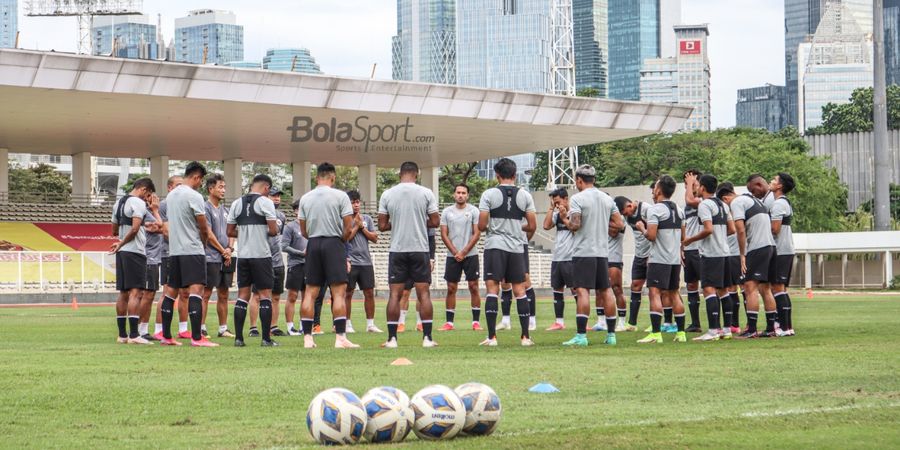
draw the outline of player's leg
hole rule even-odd
[[[626,331],[637,331],[637,320],[641,306],[642,294],[646,279],[647,267],[647,258],[635,257],[632,262],[631,271],[630,300],[628,326],[626,326]]]
[[[753,338],[757,337],[757,327],[759,303],[758,305],[759,297],[758,282],[754,280],[746,279],[742,287],[742,291],[746,300],[744,304],[747,324],[746,329],[741,333],[739,337],[744,338]]]
[[[208,308],[208,304],[210,299],[212,295],[212,290],[209,286],[205,286],[201,295],[202,299],[201,312],[201,333],[203,337],[208,337],[208,332],[206,327],[206,323]]]
[[[409,301],[412,290],[412,283],[404,283],[404,285],[399,298],[399,305],[398,332],[405,332],[405,323],[409,305]]]
[[[116,317],[118,332],[117,343],[128,343],[128,332],[127,328],[128,316],[127,317],[128,309],[128,304],[130,296],[130,290],[129,290],[123,288],[119,290],[115,306]],[[117,284],[119,278],[117,276]]]
[[[685,307],[677,288],[668,291],[668,294],[671,299],[676,330],[674,341],[677,342],[686,342],[685,321]]]
[[[413,280],[415,291],[416,289],[418,311],[422,321],[423,343],[423,347],[429,348],[437,345],[432,337],[433,317],[433,306],[430,294],[430,287],[432,279],[431,274],[432,267],[431,266],[430,256],[428,252],[421,253],[406,253],[407,264],[405,266],[407,270],[407,277]]]
[[[505,281],[503,281],[500,286],[501,290],[501,297],[500,295],[502,318],[496,330],[507,330],[511,329],[511,322],[510,318],[513,295],[511,284]]]
[[[149,318],[152,311],[152,307],[155,296],[155,291],[151,290],[142,290],[139,312],[139,330],[141,337],[149,341],[157,340],[149,334]]]
[[[530,321],[531,317],[530,313],[531,305],[527,292],[527,283],[523,280],[518,282],[514,281],[511,284],[513,296],[516,298],[516,310],[519,317],[520,326],[521,330],[520,337],[523,346],[529,346],[533,345],[530,336]]]
[[[499,295],[501,288],[499,273],[500,269],[503,265],[497,250],[492,249],[484,250],[484,280],[486,288],[486,293],[484,307],[485,317],[487,329],[487,338],[479,345],[492,346],[497,346],[496,333],[497,318],[499,311]]]
[[[352,300],[356,290],[352,289],[356,286],[348,284],[345,287],[345,293],[343,298],[344,302],[347,320],[346,329],[345,333],[355,333],[355,329],[353,329],[352,324]]]
[[[445,302],[445,323],[439,331],[451,331],[454,329],[454,325],[456,302],[456,298],[458,287],[458,282],[453,282],[447,281],[447,292]]]
[[[315,297],[314,306],[313,329],[313,335],[319,335],[323,334],[321,327],[321,314],[323,307],[327,288],[321,289]]]
[[[233,338],[234,334],[228,329],[228,304],[230,281],[226,284],[221,285],[216,288],[217,297],[216,300],[216,310],[219,328],[218,327],[217,337],[229,338]]]
[[[263,284],[255,277],[259,287],[258,292],[259,323],[261,334],[261,346],[266,347],[277,346],[277,344],[272,338],[272,328],[274,312],[278,309],[273,300],[273,294],[270,284]]]
[[[606,317],[604,309],[605,303],[605,297],[599,294],[599,292],[595,291],[595,300],[594,304],[595,308],[595,312],[597,317],[597,322],[592,328],[593,331],[607,331],[606,321],[607,317]],[[612,317],[615,318],[615,315]]]
[[[314,281],[321,282],[307,277],[306,289],[303,293],[300,309],[301,324],[305,348],[312,348],[316,347],[313,337],[313,330],[316,300],[320,295],[320,286],[312,283]],[[310,264],[308,260],[305,268],[310,269]]]
[[[388,331],[388,338],[386,342],[382,344],[382,347],[389,348],[397,348],[397,334],[399,330],[401,313],[401,299],[404,289],[404,283],[391,283],[389,286],[389,292],[388,301],[386,309],[386,315]],[[390,262],[389,264],[389,272],[390,270]]]
[[[627,308],[622,285],[623,281],[622,267],[621,263],[610,263],[609,270],[609,278],[612,291],[616,304],[617,318],[615,331],[625,331],[625,324],[627,312]]]
[[[562,261],[551,261],[551,287],[553,294],[553,302],[555,322],[544,331],[556,331],[564,329],[564,312],[565,302],[564,298],[565,294],[565,285],[562,278]]]
[[[374,288],[363,289],[364,303],[364,307],[366,318],[366,333],[382,333],[383,331],[378,328],[375,323],[375,293]]]
[[[650,319],[651,325],[649,334],[645,337],[636,342],[641,343],[653,344],[662,343],[662,325],[664,313],[663,306],[663,293],[661,289],[661,279],[666,272],[665,265],[655,263],[646,265],[646,275],[648,290],[648,297],[650,305]]]
[[[219,345],[203,338],[202,331],[203,293],[206,286],[207,265],[204,255],[193,255],[189,256],[178,256],[177,259],[180,260],[179,269],[181,273],[183,285],[187,285],[189,319],[191,328],[191,345],[195,346],[210,347]]]
[[[588,342],[586,334],[590,311],[590,289],[596,287],[597,263],[597,258],[583,258],[579,257],[572,260],[572,266],[579,268],[573,272],[573,285],[576,291],[576,333],[574,337],[568,341],[563,343],[563,345],[579,346],[587,346]]]
[[[474,331],[481,331],[480,319],[481,311],[481,301],[479,288],[479,284],[477,278],[478,276],[476,272],[474,280],[467,280],[467,284],[470,296],[471,309],[472,315],[472,327]]]
[[[273,275],[274,281],[271,293],[272,313],[271,324],[271,336],[286,336],[285,332],[279,328],[278,324],[279,320],[279,314],[281,306],[280,302],[282,294],[284,293],[285,281],[285,275],[284,266],[273,268]]]
[[[146,344],[150,344],[150,342],[142,338],[139,330],[140,320],[140,307],[143,290],[138,287],[134,287],[128,291],[127,315],[128,317],[129,332],[128,337],[129,343]],[[140,269],[145,272],[142,267]]]
[[[536,295],[531,280],[530,273],[526,272],[524,286],[525,290],[525,294],[528,300],[529,310],[529,330],[533,331],[537,329],[536,318],[536,310],[537,306],[536,301]]]
[[[702,269],[699,251],[685,251],[684,273],[688,300],[688,309],[690,316],[690,322],[685,331],[688,332],[701,332],[699,313],[700,307],[700,281],[702,274]]]
[[[257,286],[252,286],[249,308],[249,330],[248,337],[260,337],[258,326],[259,306],[259,296]]]
[[[596,261],[595,291],[596,301],[603,305],[604,313],[606,322],[607,336],[604,344],[611,345],[616,345],[616,336],[615,336],[617,317],[618,317],[616,299],[611,288],[610,281],[609,267],[607,258],[602,257],[594,258]]]
[[[191,333],[189,330],[189,294],[187,289],[179,289],[175,305],[178,311],[179,320],[178,325],[179,332],[178,337],[182,339],[191,339]]]

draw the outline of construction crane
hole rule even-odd
[[[550,85],[552,93],[558,95],[575,96],[576,92],[575,74],[574,41],[572,0],[552,0],[551,13],[551,52]],[[578,154],[577,147],[568,147],[548,150],[548,168],[547,191],[560,187],[572,188],[575,184],[575,170],[578,165]]]
[[[91,54],[92,46],[91,30],[94,16],[119,15],[134,15],[141,14],[142,0],[25,0],[26,17],[49,17],[74,16],[78,18],[77,54]]]

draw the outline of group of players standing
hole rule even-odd
[[[181,345],[174,337],[189,339],[192,346],[213,347],[205,327],[206,307],[214,289],[217,293],[218,337],[233,338],[235,346],[244,347],[243,326],[250,315],[250,336],[262,335],[261,346],[278,346],[271,336],[303,334],[305,348],[316,347],[313,335],[322,334],[318,320],[326,288],[331,291],[335,348],[357,348],[347,337],[353,288],[363,290],[368,332],[382,332],[374,324],[374,268],[368,244],[378,240],[375,221],[360,212],[360,194],[334,189],[335,167],[327,162],[317,166],[316,188],[292,204],[297,220],[289,221],[277,208],[281,195],[267,175],[254,176],[248,192],[225,208],[225,178],[192,161],[182,176],[168,179],[168,197],[161,203],[149,178],[137,180],[128,194],[116,201],[112,217],[116,263],[118,343]],[[577,301],[576,336],[563,345],[586,346],[591,289],[595,291],[598,321],[594,329],[607,331],[606,344],[616,344],[616,331],[634,331],[645,280],[650,291],[651,333],[639,342],[662,342],[661,331],[676,331],[676,341],[686,341],[685,331],[699,331],[699,280],[706,298],[709,331],[695,340],[727,339],[737,327],[737,284],[744,286],[748,327],[741,337],[791,335],[790,300],[786,292],[793,255],[790,232],[792,211],[785,195],[794,187],[788,174],[780,174],[768,185],[760,175],[747,180],[751,195],[736,196],[730,182],[719,185],[714,177],[691,172],[685,175],[687,209],[682,210],[671,201],[676,181],[667,175],[652,183],[654,205],[609,196],[594,187],[595,169],[582,165],[576,172],[577,193],[570,198],[565,190],[555,190],[543,228],[558,230],[551,275],[556,321],[549,330],[563,329],[564,289],[570,287]],[[477,244],[483,231],[486,235],[484,247],[485,314],[488,336],[480,345],[497,346],[497,329],[508,329],[511,300],[515,297],[523,347],[533,345],[529,331],[536,329],[534,292],[529,279],[527,243],[536,228],[534,200],[528,192],[515,186],[516,164],[505,157],[493,166],[499,185],[484,191],[477,208],[468,203],[468,186],[456,185],[453,204],[440,213],[433,192],[417,184],[418,166],[410,161],[400,166],[400,183],[384,192],[379,200],[377,230],[391,232],[388,268],[387,341],[381,346],[393,349],[405,321],[406,302],[414,289],[423,347],[433,347],[430,286],[434,260],[436,227],[448,250],[444,277],[448,284],[445,330],[453,330],[457,287],[464,273],[471,296],[473,329],[480,330],[479,266]],[[631,311],[627,325],[622,283],[622,242],[627,222],[635,234],[635,261],[632,266]],[[682,262],[685,268],[692,324],[685,330],[684,309],[678,290]],[[227,327],[228,291],[236,272],[238,293],[234,308],[234,334]],[[158,285],[164,285],[153,334],[149,333],[149,316]],[[755,329],[759,295],[764,299],[767,327],[761,335]],[[287,334],[277,327],[280,296],[288,289],[285,314]],[[301,297],[299,330],[293,326],[297,299]],[[176,308],[179,316],[179,334],[172,335],[171,326]],[[208,201],[196,192],[204,182]],[[718,318],[720,303],[725,323]]]

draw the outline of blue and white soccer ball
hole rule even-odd
[[[366,427],[367,419],[367,414],[360,399],[351,391],[341,388],[334,388],[323,391],[314,398],[309,406],[307,414],[307,426],[314,440],[321,444],[330,445],[356,444],[363,435]]]
[[[367,440],[374,443],[389,442],[395,443],[400,442],[407,436],[413,425],[413,413],[408,402],[408,396],[398,389],[389,387],[379,387],[369,391],[362,397],[362,402],[368,416],[367,422],[364,434]]]
[[[496,429],[501,417],[501,408],[500,399],[493,389],[486,385],[479,383],[467,383],[456,387],[455,392],[460,398],[466,410],[465,424],[462,430],[463,434],[485,436],[490,434]]]
[[[444,440],[453,438],[461,431],[465,423],[466,410],[462,402],[453,390],[443,385],[433,385],[424,388],[414,395],[410,403],[412,409],[415,416],[414,420],[413,431],[421,440]]]

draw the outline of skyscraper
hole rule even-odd
[[[873,86],[873,52],[871,34],[864,31],[848,6],[839,2],[828,2],[823,16],[815,33],[798,47],[798,94],[799,129],[803,131],[822,124],[822,107],[829,103],[841,104],[849,102],[850,96],[855,89]]]
[[[900,0],[884,0],[884,43],[886,63],[886,78],[887,84],[896,84],[900,85]]]
[[[236,17],[233,12],[206,9],[189,11],[189,16],[175,19],[175,42],[176,60],[181,62],[222,64],[232,61],[240,61],[244,60],[243,26],[236,24]],[[206,54],[204,60],[204,50]]]
[[[157,40],[157,26],[150,23],[149,16],[141,15],[107,16],[94,16],[91,32],[92,44],[92,54],[97,55],[106,55],[124,58],[141,59],[157,59],[159,55],[159,48]],[[113,46],[116,50],[113,55]]]
[[[280,49],[268,49],[262,61],[262,68],[267,70],[282,71],[291,71],[295,72],[320,74],[322,73],[319,66],[307,48],[280,48]]]
[[[763,86],[738,90],[736,109],[736,126],[766,129],[771,132],[775,132],[786,126],[787,116],[785,108],[786,87],[768,84]]]
[[[640,96],[641,67],[646,59],[673,56],[675,47],[674,25],[680,23],[681,0],[609,0],[608,22],[609,26],[609,75],[608,92],[610,98],[625,100],[638,100]]]
[[[16,43],[17,25],[17,0],[0,0],[0,48],[10,48],[14,47]]]
[[[822,0],[784,0],[785,40],[785,88],[786,100],[785,111],[787,115],[788,124],[794,126],[798,125],[798,82],[797,51],[799,46],[807,36],[813,34],[818,26],[824,6]]]
[[[573,0],[573,8],[574,50],[575,61],[576,87],[579,91],[586,88],[597,89],[599,97],[607,97],[609,59],[608,28],[608,0]]]
[[[397,33],[392,39],[392,78],[396,80],[406,80],[448,84],[456,84],[456,0],[397,0]]]
[[[664,103],[671,103],[694,107],[691,115],[681,128],[685,130],[700,130],[707,131],[711,129],[710,70],[707,47],[708,27],[705,23],[700,25],[677,25],[673,27],[675,34],[675,57],[653,58],[645,60],[640,72],[639,89],[641,101]]]

